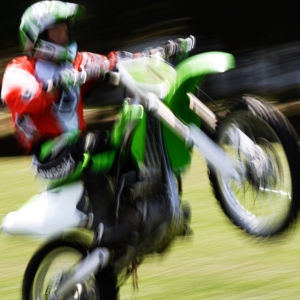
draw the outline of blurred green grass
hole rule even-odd
[[[183,200],[189,202],[192,207],[192,227],[195,234],[189,238],[176,240],[169,251],[163,256],[153,256],[145,260],[138,270],[139,290],[133,290],[130,277],[121,290],[121,300],[136,299],[158,300],[165,299],[183,299],[187,300],[212,299],[299,299],[300,261],[300,255],[299,251],[300,239],[298,224],[290,232],[275,239],[265,240],[255,238],[247,235],[232,225],[221,211],[214,198],[210,187],[204,162],[196,153],[193,157],[193,163],[183,179]],[[0,237],[0,299],[7,300],[19,300],[22,277],[27,264],[31,256],[43,240],[34,238],[9,236],[2,233]],[[41,187],[39,182],[33,178],[28,157],[0,158],[0,193],[1,197],[0,212],[2,218],[9,212],[17,208],[33,195]]]

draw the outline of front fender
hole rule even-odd
[[[177,75],[177,88],[186,81],[192,78],[195,78],[197,82],[199,79],[211,74],[224,72],[235,67],[235,60],[233,55],[225,52],[211,51],[213,52],[208,52],[192,56],[183,61],[176,67]]]
[[[197,88],[206,77],[212,74],[224,72],[235,67],[235,61],[234,56],[228,53],[214,51],[216,52],[209,52],[195,55],[184,60],[176,67],[177,76],[172,88],[170,88],[170,92],[164,101],[167,106],[170,107],[174,114],[185,121],[189,121],[186,117],[186,112],[189,106],[189,99],[187,96],[187,92],[194,93],[197,89]]]
[[[201,122],[200,117],[193,112],[189,107],[189,98],[186,93],[197,94],[197,88],[206,77],[212,74],[224,72],[235,67],[235,61],[234,56],[228,53],[215,51],[213,52],[208,52],[196,55],[186,59],[179,64],[176,69],[177,73],[177,78],[169,93],[164,101],[165,103],[179,119],[186,123],[193,123],[200,128]],[[164,125],[163,130],[166,146],[170,159],[171,165],[174,171],[184,169],[185,166],[190,163],[191,158],[190,151],[181,139],[167,127]]]

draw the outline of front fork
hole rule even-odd
[[[92,274],[97,272],[104,268],[109,264],[111,257],[111,252],[106,248],[96,248],[83,259],[75,269],[71,276],[62,281],[55,292],[55,294],[51,295],[50,300],[61,300],[66,299],[66,297],[70,295],[75,286],[83,280],[88,277]]]
[[[148,94],[148,100],[146,105],[151,112],[155,115],[181,138],[182,138],[188,147],[196,146],[200,152],[211,165],[223,176],[227,178],[233,178],[237,180],[241,180],[241,174],[245,174],[245,167],[241,162],[234,159],[226,154],[222,148],[213,141],[199,128],[195,124],[186,125],[180,121],[166,105],[153,94]],[[214,113],[205,106],[200,100],[194,96],[192,97],[193,105],[189,107],[206,122],[210,126],[212,130],[215,130],[216,122]],[[191,94],[188,94],[190,98],[191,100]]]
[[[206,135],[200,128],[193,124],[186,125],[179,120],[164,103],[159,100],[154,94],[148,94],[148,99],[145,103],[152,112],[173,131],[183,139],[188,147],[195,146],[201,153],[212,167],[220,173],[223,178],[234,179],[241,183],[247,176],[248,166],[241,159],[235,159],[230,156],[217,144]],[[253,163],[251,172],[258,178],[265,176],[268,169],[268,158],[262,149],[237,127],[233,126],[228,132],[228,135],[233,146],[245,155],[247,163],[258,162],[255,164]],[[190,109],[194,111],[209,127],[212,132],[216,130],[216,115],[196,97],[192,94],[188,93],[190,101]]]
[[[255,143],[242,131],[236,126],[233,123],[227,131],[230,143],[240,152],[244,154],[247,160],[246,165],[239,159],[240,162],[234,161],[232,167],[239,167],[240,172],[239,173],[242,177],[247,176],[246,169],[249,173],[249,166],[251,166],[251,171],[252,176],[258,180],[266,176],[269,168],[269,159],[260,146]],[[192,94],[188,92],[188,96],[190,100],[190,107],[209,127],[211,131],[216,131],[216,126],[217,120],[215,114],[196,97]],[[222,154],[216,152],[220,150],[213,150],[213,146],[209,146],[208,151],[213,151],[212,155],[220,155],[222,161]],[[206,137],[200,137],[204,134],[199,132],[199,130],[195,130],[194,135],[199,137],[203,142]],[[214,164],[219,164],[221,169],[228,167],[221,161],[216,159]],[[223,156],[226,161],[229,156]],[[237,175],[233,173],[233,178]],[[225,177],[227,175],[223,173]],[[208,143],[208,140],[205,141]],[[236,165],[238,162],[238,166]]]

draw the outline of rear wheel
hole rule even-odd
[[[297,135],[287,119],[270,105],[257,97],[245,95],[239,98],[235,98],[227,102],[230,112],[220,123],[217,129],[215,140],[227,154],[244,166],[244,172],[239,180],[223,177],[211,167],[209,167],[209,177],[216,197],[225,213],[232,221],[236,225],[251,234],[259,236],[269,236],[277,234],[289,228],[296,217],[299,206],[299,177],[300,173],[299,160],[300,154]]]
[[[59,239],[48,243],[38,250],[31,259],[26,269],[23,280],[22,291],[22,300],[49,300],[56,299],[55,292],[59,284],[70,272],[78,263],[82,258],[88,254],[86,245],[73,241]],[[116,278],[109,269],[106,269],[96,276],[91,276],[87,279],[76,284],[71,294],[67,299],[96,300],[117,300]]]

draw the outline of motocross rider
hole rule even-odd
[[[72,38],[72,27],[74,20],[82,16],[84,8],[77,4],[58,1],[41,1],[32,5],[24,12],[19,29],[21,44],[24,51],[24,56],[14,58],[6,67],[2,84],[1,98],[10,110],[18,142],[26,154],[32,154],[32,162],[39,176],[51,182],[62,182],[65,178],[69,182],[81,176],[80,170],[87,164],[85,160],[87,156],[82,154],[89,154],[89,168],[96,172],[103,174],[112,166],[105,163],[105,157],[97,154],[112,148],[109,137],[102,132],[97,135],[87,133],[83,115],[83,100],[86,94],[98,84],[104,81],[108,72],[115,69],[118,57],[143,55],[142,53],[134,54],[122,51],[112,52],[106,56],[94,53],[77,51],[77,44]],[[177,41],[169,41],[168,56],[183,53],[185,48],[182,40],[178,39]],[[148,51],[159,53],[165,58],[165,47],[159,47]],[[95,147],[95,141],[100,143]],[[97,221],[92,226],[97,225]]]

